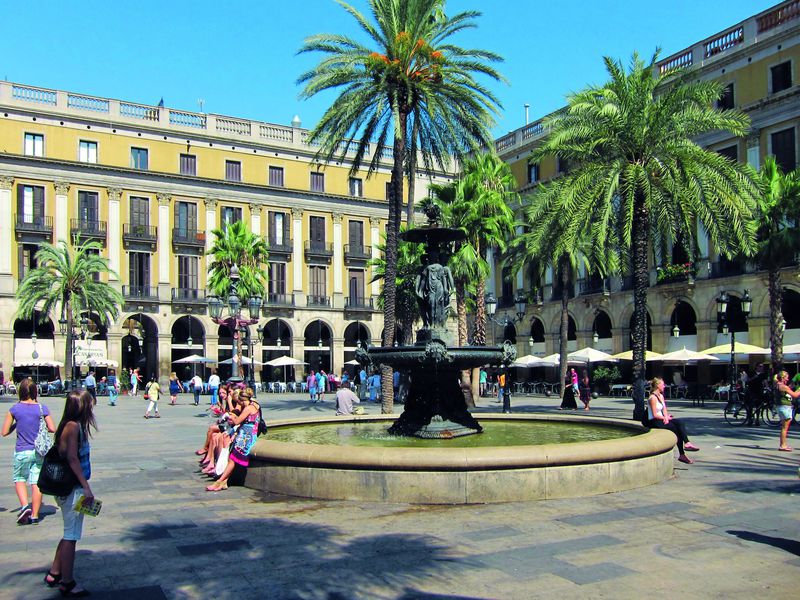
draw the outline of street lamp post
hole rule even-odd
[[[498,302],[492,293],[486,295],[485,302],[487,317],[493,324],[493,339],[496,345],[496,325],[502,325],[504,328],[524,320],[527,306],[527,298],[525,293],[519,289],[515,297],[516,310],[516,317],[505,316],[504,320],[501,321],[494,318]],[[508,384],[508,366],[503,364],[503,371],[506,376],[506,384],[503,389],[503,413],[511,413],[511,408],[510,387]]]
[[[722,291],[716,302],[717,304],[717,318],[723,334],[730,333],[731,344],[730,349],[729,382],[729,400],[735,389],[736,374],[735,355],[735,331],[729,324],[729,320],[728,306],[730,301],[727,292]],[[749,294],[749,290],[745,289],[741,301],[741,312],[746,322],[751,312],[752,300]]]
[[[208,301],[210,315],[214,323],[227,326],[231,332],[233,341],[232,364],[232,375],[229,381],[236,383],[243,381],[239,374],[240,343],[241,339],[240,330],[254,324],[258,323],[259,314],[262,304],[262,299],[256,295],[246,300],[250,318],[243,318],[241,313],[242,303],[238,293],[238,288],[240,276],[238,267],[234,264],[231,269],[229,276],[230,282],[230,292],[227,299],[228,316],[223,318],[222,313],[226,306],[222,300],[215,295],[209,296]]]
[[[74,326],[74,321],[69,321],[62,316],[59,320],[59,330],[62,335],[68,335],[69,347],[69,353],[71,360],[71,365],[70,382],[69,386],[65,386],[65,390],[73,389],[80,386],[75,386],[75,344],[78,333]],[[88,328],[88,319],[84,316],[79,321],[81,327],[80,332],[81,338],[86,335]]]

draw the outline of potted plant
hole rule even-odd
[[[594,369],[593,374],[593,382],[595,389],[600,389],[607,393],[609,392],[610,386],[621,379],[621,372],[617,366],[605,367],[606,366],[601,366]]]

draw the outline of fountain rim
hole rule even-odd
[[[275,441],[267,437],[259,439],[252,451],[253,458],[269,463],[357,470],[424,471],[480,471],[594,464],[646,458],[664,453],[675,446],[676,438],[671,431],[659,429],[649,429],[638,423],[622,419],[580,415],[555,415],[544,413],[505,415],[494,413],[474,413],[475,417],[482,421],[539,421],[578,422],[626,428],[641,434],[623,438],[558,444],[495,446],[472,448],[415,448],[343,446]],[[277,420],[270,423],[270,428],[300,425],[336,424],[354,424],[368,422],[393,421],[398,416],[390,414]]]

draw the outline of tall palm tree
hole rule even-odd
[[[102,324],[107,325],[117,318],[123,301],[121,294],[106,282],[100,280],[99,276],[103,274],[117,275],[109,267],[108,260],[100,255],[103,246],[97,241],[82,241],[78,239],[72,247],[64,240],[59,240],[57,245],[43,243],[35,255],[37,266],[24,279],[16,293],[18,305],[17,315],[24,319],[32,319],[38,310],[42,322],[52,315],[59,314],[59,320],[66,320],[65,374],[71,378],[73,367],[72,347],[73,326],[83,313],[97,314]]]
[[[230,271],[235,264],[238,268],[240,277],[237,287],[238,296],[244,299],[253,296],[262,296],[265,288],[266,274],[263,267],[268,258],[268,249],[266,243],[262,237],[251,232],[244,221],[238,221],[213,230],[214,242],[207,254],[213,258],[209,273],[208,288],[216,295],[224,298],[228,295],[230,288]]]
[[[616,222],[624,248],[630,249],[632,274],[634,279],[634,311],[632,336],[634,389],[634,419],[644,417],[644,387],[646,332],[646,300],[648,284],[648,238],[654,229],[665,233],[665,238],[676,239],[678,232],[695,239],[697,223],[702,223],[716,247],[727,256],[740,253],[751,254],[755,249],[755,226],[752,218],[756,192],[753,170],[697,145],[692,139],[707,132],[726,131],[738,137],[747,134],[750,119],[742,111],[716,109],[713,102],[722,95],[722,85],[713,81],[689,82],[687,74],[657,74],[658,51],[647,64],[635,53],[628,70],[618,61],[604,58],[610,80],[601,87],[591,86],[569,97],[567,108],[546,121],[549,133],[530,158],[537,163],[547,156],[555,156],[572,166],[564,176],[565,188],[557,187],[545,202],[558,204],[571,224],[566,232],[589,231],[599,247]]]
[[[489,64],[501,60],[497,55],[483,50],[464,49],[451,43],[452,36],[464,29],[475,27],[477,12],[469,11],[449,17],[444,14],[444,0],[369,0],[371,20],[344,1],[339,3],[354,19],[369,41],[369,45],[342,34],[320,34],[308,37],[299,52],[320,52],[326,55],[315,67],[300,76],[298,82],[304,86],[300,97],[307,98],[331,89],[339,94],[309,136],[309,142],[320,144],[319,155],[328,162],[343,159],[352,143],[356,146],[350,172],[357,173],[372,150],[368,176],[377,169],[385,149],[391,147],[392,165],[386,246],[386,265],[383,345],[391,346],[394,340],[395,324],[397,245],[403,195],[403,176],[409,166],[408,153],[420,154],[426,169],[445,168],[452,156],[459,157],[466,151],[491,143],[490,132],[499,103],[493,94],[477,80],[476,75],[499,81],[501,77]],[[383,412],[393,412],[391,369],[385,366],[382,370]]]
[[[482,153],[465,160],[461,178],[452,186],[433,187],[435,200],[443,209],[444,224],[461,229],[467,238],[457,246],[450,263],[456,286],[457,311],[459,311],[459,326],[463,324],[466,331],[466,311],[459,308],[466,307],[466,288],[469,283],[474,283],[475,311],[475,328],[472,343],[479,345],[486,345],[485,287],[490,268],[487,259],[488,248],[496,248],[501,252],[505,252],[507,241],[512,237],[514,230],[514,214],[509,204],[517,202],[516,181],[507,163],[503,162],[495,153]],[[474,398],[480,392],[476,368],[472,374],[470,383]],[[460,342],[465,343],[465,339],[460,335]]]
[[[495,248],[501,253],[506,251],[507,243],[514,234],[514,213],[510,205],[518,203],[517,184],[509,165],[500,159],[494,152],[477,155],[465,161],[462,176],[453,212],[457,215],[458,225],[467,235],[467,241],[472,247],[480,265],[477,271],[475,329],[473,343],[477,345],[486,345],[486,336],[485,285],[488,266],[486,259],[489,248]]]
[[[757,259],[762,268],[768,270],[770,318],[770,343],[773,372],[777,372],[782,369],[783,357],[783,329],[781,268],[800,251],[800,230],[797,226],[800,218],[800,168],[784,175],[773,156],[767,156],[759,173],[760,191],[758,199],[758,248]]]

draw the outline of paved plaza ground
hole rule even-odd
[[[320,599],[621,598],[798,598],[800,581],[800,452],[779,453],[777,428],[730,428],[723,420],[721,403],[692,408],[688,401],[671,401],[672,412],[686,419],[694,442],[701,447],[693,466],[676,463],[674,478],[656,486],[597,497],[493,505],[425,506],[308,500],[269,496],[239,486],[220,493],[205,493],[205,478],[198,474],[195,454],[210,419],[185,394],[174,408],[161,401],[162,419],[143,420],[144,400],[123,396],[114,409],[101,397],[97,410],[100,429],[93,441],[93,491],[105,503],[99,517],[86,519],[76,561],[76,578],[99,598]],[[38,526],[16,526],[14,512],[18,504],[10,478],[13,436],[0,441],[0,464],[6,465],[6,483],[0,494],[0,598],[38,599],[58,596],[41,582],[62,531],[62,519],[49,497]],[[301,395],[261,395],[267,419],[333,414],[332,399],[313,406]],[[592,414],[629,417],[630,399],[602,398],[594,402]],[[513,400],[516,411],[556,411],[554,398],[516,396]],[[64,401],[43,398],[59,418]],[[499,411],[499,404],[483,398],[480,411]],[[5,412],[11,399],[1,398],[0,405]],[[797,430],[789,440],[800,448]]]

